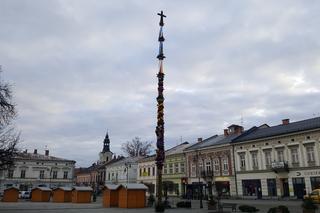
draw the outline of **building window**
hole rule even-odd
[[[314,152],[314,147],[313,146],[310,146],[306,147],[307,154],[307,158],[308,162],[314,162],[315,161]]]
[[[199,176],[200,174],[200,172],[203,171],[203,164],[201,160],[198,164],[199,168],[198,172],[197,170],[198,174]]]
[[[63,178],[63,179],[67,179],[68,177],[68,171],[64,171]],[[109,180],[110,178],[110,173],[109,175]]]
[[[44,179],[44,170],[41,170],[39,176],[40,179]]]
[[[143,168],[143,176],[147,176],[146,168]]]
[[[211,171],[211,162],[209,159],[206,163],[206,171]]]
[[[108,180],[110,180],[110,173],[108,173]],[[140,170],[140,174],[139,174],[141,177],[141,167]]]
[[[228,164],[228,160],[227,159],[223,159],[223,169],[224,171],[228,171],[229,167]]]
[[[258,153],[256,152],[252,152],[251,155],[252,159],[252,163],[253,169],[258,169],[259,166],[258,161],[258,156],[257,158]]]
[[[20,177],[21,178],[25,178],[25,175],[26,171],[25,170],[21,170]]]
[[[168,173],[167,167],[167,163],[166,165],[165,163],[163,167],[164,171],[163,173],[166,174]]]
[[[175,163],[175,173],[179,173],[179,164],[177,163]]]
[[[194,177],[196,176],[196,165],[193,163],[191,166],[191,176]]]
[[[14,170],[8,170],[8,178],[13,178]]]
[[[183,173],[185,172],[185,164],[184,163],[180,163],[180,172]]]
[[[169,174],[173,174],[173,164],[171,163],[169,163]]]
[[[155,167],[152,167],[152,176],[155,176]]]
[[[280,150],[278,150],[277,153],[277,157],[279,162],[284,162],[284,150],[282,149]]]
[[[291,156],[292,160],[291,158],[293,164],[298,164],[299,163],[299,159],[298,150],[297,148],[292,148],[291,151]]]
[[[148,170],[147,175],[150,176],[150,167],[148,167]]]
[[[246,165],[245,156],[245,154],[243,153],[239,155],[240,159],[240,165],[241,169],[245,169]]]
[[[266,151],[265,154],[265,163],[267,167],[271,166],[272,161],[271,152],[272,151]]]
[[[56,179],[57,179],[57,171],[53,171],[53,177],[51,178]]]
[[[142,174],[142,168],[140,168],[139,171],[139,175],[141,178]],[[109,175],[110,177],[110,174]]]
[[[219,160],[217,159],[215,159],[214,162],[214,169],[217,173],[220,169]]]

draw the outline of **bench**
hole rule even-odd
[[[237,209],[237,204],[235,203],[222,203],[220,204],[223,211],[223,208],[231,208],[233,213],[234,210],[236,213]]]

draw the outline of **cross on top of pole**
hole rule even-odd
[[[160,17],[160,21],[159,25],[162,26],[164,26],[163,18],[166,17],[163,13],[163,11],[162,11],[156,15],[159,15]]]

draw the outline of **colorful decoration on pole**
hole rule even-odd
[[[157,138],[156,162],[157,168],[157,198],[156,211],[164,211],[162,204],[162,172],[163,164],[165,159],[164,138],[164,98],[163,93],[164,87],[164,83],[163,60],[165,57],[163,53],[163,41],[164,43],[163,29],[162,29],[164,25],[163,18],[166,17],[162,12],[157,14],[160,16],[160,28],[158,42],[159,40],[159,53],[157,57],[159,60],[159,71],[157,75],[158,79],[158,90],[157,105],[158,109],[157,114],[157,126],[155,131]]]

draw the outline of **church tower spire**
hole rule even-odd
[[[108,130],[105,137],[105,138],[103,142],[103,148],[101,152],[99,154],[99,163],[104,163],[109,162],[112,158],[113,154],[110,150],[110,141],[108,133]]]
[[[103,148],[102,152],[104,153],[105,152],[110,152],[110,141],[108,133],[108,130],[105,137],[105,138],[103,142]]]

